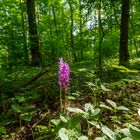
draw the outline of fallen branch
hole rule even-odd
[[[45,70],[40,72],[32,78],[27,81],[23,86],[24,87],[28,87],[26,86],[30,85],[37,80],[46,73],[49,72],[50,68],[48,68]]]

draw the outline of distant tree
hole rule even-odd
[[[119,57],[119,64],[124,66],[128,64],[129,63],[129,59],[128,44],[128,28],[129,20],[128,22],[129,18],[129,14],[130,0],[122,0],[122,6],[121,21],[120,36],[120,42]]]
[[[32,61],[31,64],[33,66],[40,66],[41,64],[41,58],[39,50],[39,42],[37,28],[36,18],[35,11],[35,4],[34,0],[27,0],[27,11],[28,15],[29,31],[30,37],[31,53],[31,57]]]
[[[70,31],[71,41],[72,55],[73,61],[76,62],[77,60],[76,52],[74,46],[74,38],[73,34],[74,28],[74,24],[73,11],[72,2],[74,1],[68,0],[69,5],[70,9],[70,14],[71,26]]]
[[[28,51],[27,38],[27,33],[25,32],[27,32],[25,28],[25,24],[24,13],[24,9],[22,0],[20,0],[21,16],[22,30],[23,38],[24,52],[24,61],[25,65],[28,65],[29,64]]]

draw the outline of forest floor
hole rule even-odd
[[[18,68],[8,71],[1,71],[0,76],[1,76],[0,83],[0,139],[5,140],[26,140],[30,139],[37,140],[56,140],[61,138],[58,135],[60,128],[66,128],[71,131],[71,136],[74,133],[69,140],[77,140],[80,135],[85,135],[90,140],[103,136],[104,134],[95,122],[99,122],[109,128],[114,132],[118,129],[120,129],[133,125],[139,128],[140,124],[140,118],[137,112],[140,107],[140,75],[139,70],[134,70],[125,68],[120,66],[104,67],[101,76],[98,69],[93,69],[88,66],[81,68],[82,63],[75,66],[71,66],[71,72],[70,87],[65,100],[65,102],[63,97],[63,107],[68,108],[66,111],[60,114],[59,92],[59,87],[57,81],[57,68],[55,67],[47,69],[37,68]],[[94,117],[88,112],[85,111],[86,107],[89,103],[99,111]],[[89,114],[88,118],[82,117],[81,110]],[[73,129],[77,129],[78,133],[72,132]],[[80,111],[73,110],[71,114],[72,107],[74,109],[80,109]],[[100,111],[100,116],[95,116],[99,113]],[[66,120],[70,120],[68,124]],[[72,123],[74,123],[74,127],[73,128]],[[107,135],[108,139],[111,137]],[[117,108],[122,107],[120,110]]]

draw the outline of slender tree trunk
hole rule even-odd
[[[72,56],[74,62],[78,61],[77,60],[76,52],[75,51],[74,44],[73,31],[73,24],[74,26],[73,19],[73,10],[71,2],[71,0],[67,1],[69,2],[70,10],[71,24],[70,32],[71,40]]]
[[[27,36],[25,28],[24,17],[24,12],[22,0],[20,0],[21,11],[22,25],[23,41],[24,49],[24,55],[25,59],[24,62],[25,60],[25,65],[28,65],[29,64],[28,51],[27,40]]]
[[[128,25],[129,21],[128,23],[129,17],[129,12],[130,0],[122,0],[122,6],[121,21],[120,36],[120,42],[119,57],[119,64],[124,66],[128,65],[129,61],[129,57],[128,46]]]
[[[102,44],[104,36],[104,33],[101,21],[101,0],[99,2],[99,3],[98,7],[99,5],[98,9],[98,19],[99,33],[99,60],[98,58],[99,61],[99,65],[100,75],[101,77],[102,71]]]
[[[81,55],[81,60],[85,59],[84,58],[84,55],[82,41],[82,13],[81,0],[79,0],[79,15],[80,13],[79,17],[80,17],[79,21],[80,27],[80,41]]]
[[[39,42],[37,28],[36,18],[35,11],[35,5],[34,0],[27,0],[27,9],[28,15],[29,31],[30,36],[31,52],[31,56],[32,60],[31,65],[34,66],[41,66],[41,58],[39,50]]]

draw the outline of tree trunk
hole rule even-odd
[[[80,16],[79,14],[80,20],[79,18],[80,30],[80,47],[81,51],[80,49],[81,53],[81,60],[85,59],[84,58],[84,54],[82,40],[83,40],[82,33],[82,11],[81,0],[79,0],[79,12]]]
[[[28,65],[29,64],[28,51],[27,40],[27,36],[25,28],[24,17],[24,12],[22,0],[20,0],[21,11],[22,25],[22,30],[23,38],[24,52],[24,61],[25,65]]]
[[[71,24],[70,32],[71,40],[72,56],[74,62],[78,61],[77,60],[76,52],[75,51],[74,44],[73,31],[73,25],[74,27],[73,18],[73,10],[71,2],[71,0],[67,1],[69,2],[70,10]]]
[[[121,21],[120,36],[120,42],[119,57],[119,64],[124,66],[128,65],[129,61],[129,57],[128,46],[128,28],[129,12],[130,0],[122,0],[122,6]]]
[[[39,49],[39,42],[37,28],[36,20],[35,9],[35,5],[34,0],[27,0],[27,9],[28,15],[29,31],[30,37],[31,53],[31,58],[32,60],[31,65],[34,66],[41,66],[41,59]]]
[[[100,0],[98,4],[99,4],[98,7],[99,5],[98,10],[98,19],[99,33],[99,59],[98,57],[99,64],[100,78],[102,74],[102,56],[103,58],[102,54],[103,56],[102,51],[102,45],[104,37],[104,31],[102,26],[102,22],[101,19],[102,21],[101,16],[101,0]]]

